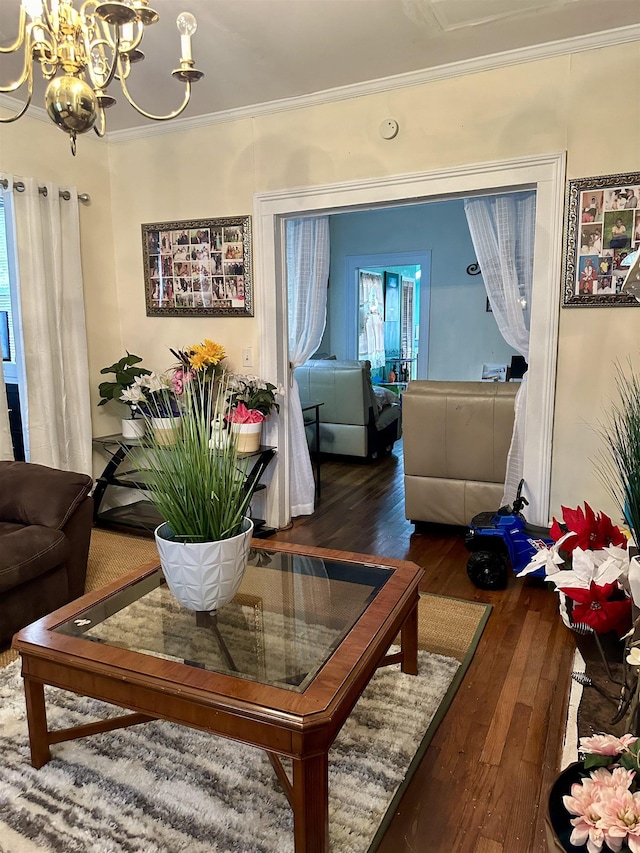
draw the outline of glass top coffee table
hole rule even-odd
[[[264,748],[294,811],[295,853],[328,853],[328,749],[378,666],[398,662],[405,673],[417,674],[417,626],[418,586],[423,570],[413,563],[271,542],[267,548],[253,548],[241,588],[234,601],[214,613],[195,613],[180,606],[170,593],[157,564],[147,564],[101,589],[86,595],[22,630],[14,638],[13,647],[21,653],[32,763],[37,768],[50,760],[52,744],[156,719],[165,719]],[[116,718],[64,730],[48,731],[43,685],[47,684],[113,703],[132,712]],[[389,656],[386,651],[400,632],[401,650]],[[292,779],[286,774],[280,756],[292,759]]]

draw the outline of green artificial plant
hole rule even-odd
[[[175,443],[167,445],[158,440],[149,423],[147,430],[147,441],[141,452],[140,464],[150,495],[160,514],[169,525],[173,539],[188,542],[204,542],[224,540],[239,534],[253,493],[245,485],[248,460],[238,458],[237,443],[231,437],[223,441],[212,439],[212,422],[217,422],[223,417],[228,390],[226,374],[216,383],[207,381],[196,373],[189,381],[185,381],[180,401],[182,416]]]
[[[629,370],[625,373],[618,363],[616,382],[619,397],[619,401],[613,405],[599,431],[605,445],[599,470],[602,481],[619,508],[633,534],[636,546],[640,547],[640,377],[629,362]]]
[[[100,383],[99,388],[100,401],[97,406],[103,406],[113,399],[123,403],[120,398],[123,391],[133,385],[136,377],[143,375],[150,375],[151,371],[138,366],[142,362],[142,358],[127,351],[127,355],[113,364],[100,370],[101,375],[115,374],[115,381],[107,381]]]

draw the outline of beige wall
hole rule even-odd
[[[83,248],[92,379],[97,386],[99,368],[120,356],[126,348],[143,356],[148,364],[161,370],[172,362],[168,349],[209,337],[227,346],[232,364],[239,368],[242,346],[253,346],[255,370],[259,372],[260,354],[271,342],[258,340],[258,318],[148,319],[145,315],[140,225],[147,222],[252,214],[254,192],[385,176],[567,150],[568,178],[640,170],[640,102],[636,94],[640,77],[640,46],[636,43],[535,62],[365,97],[109,145],[107,162],[103,149],[91,140],[80,139],[76,161],[63,149],[55,164],[94,198],[91,209],[83,211]],[[612,510],[589,461],[598,452],[598,439],[590,426],[599,418],[611,393],[615,359],[639,361],[640,311],[626,309],[561,310],[551,504],[553,512],[586,499],[596,507]],[[14,145],[7,160],[2,142],[8,131],[0,128],[0,168],[63,179],[51,172],[32,140]],[[620,101],[624,117],[611,118],[601,105],[610,104],[615,81],[624,81],[629,95]],[[377,130],[382,120],[393,116],[401,130],[393,141],[382,140]],[[57,129],[31,123],[38,139],[58,134],[66,142]],[[103,414],[95,412],[94,433],[105,433]],[[261,311],[260,281],[254,280],[256,315]]]

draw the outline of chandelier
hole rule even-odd
[[[181,44],[180,66],[171,75],[185,84],[183,103],[168,115],[155,115],[144,110],[133,100],[127,84],[132,64],[144,60],[144,53],[140,50],[145,28],[158,21],[159,16],[148,4],[148,0],[123,0],[119,2],[101,2],[86,0],[77,11],[72,0],[22,0],[17,38],[13,44],[0,48],[0,54],[24,51],[23,69],[18,79],[6,86],[0,85],[0,93],[13,93],[26,84],[27,99],[17,113],[6,118],[0,118],[0,122],[13,122],[25,114],[32,101],[35,62],[39,63],[42,75],[49,82],[45,95],[46,111],[55,124],[69,134],[72,153],[76,154],[76,136],[93,129],[100,138],[105,134],[105,110],[117,102],[106,90],[116,78],[127,101],[143,116],[160,121],[178,117],[188,105],[191,94],[191,84],[205,76],[195,66],[191,51],[191,38],[197,27],[196,18],[188,12],[181,13],[176,20]]]

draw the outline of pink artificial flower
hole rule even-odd
[[[610,734],[598,734],[591,737],[584,737],[580,738],[579,747],[580,751],[593,754],[608,756],[615,756],[627,750],[630,745],[636,742],[638,738],[630,734],[626,734],[618,738]]]
[[[571,787],[571,794],[563,796],[563,802],[568,812],[578,816],[570,820],[573,828],[570,838],[571,844],[578,846],[586,843],[589,853],[600,853],[605,839],[603,830],[597,825],[602,816],[598,794],[600,789],[595,787],[592,779],[586,779],[581,783],[574,783]]]
[[[184,388],[184,384],[192,380],[194,375],[191,371],[186,371],[182,368],[177,368],[173,373],[171,377],[171,382],[174,393],[178,396],[182,395]]]
[[[239,402],[237,406],[231,411],[231,413],[225,416],[228,421],[234,423],[242,423],[252,424],[259,423],[265,420],[266,417],[263,413],[256,409],[248,409],[243,402]]]
[[[603,830],[606,842],[613,851],[620,850],[623,843],[627,844],[632,853],[640,853],[640,793],[631,794],[631,791],[611,788],[598,802],[598,807],[601,812],[601,817],[598,822],[598,826]]]
[[[627,790],[630,788],[636,774],[636,770],[628,770],[621,767],[616,767],[611,770],[601,767],[590,773],[590,776],[594,783],[593,788],[595,797],[600,798],[604,789]]]

